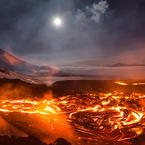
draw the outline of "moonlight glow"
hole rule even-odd
[[[58,17],[54,17],[56,18],[53,18],[53,26],[57,27],[61,27],[63,23],[63,22],[62,18]]]

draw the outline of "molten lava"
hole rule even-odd
[[[99,140],[101,139],[106,140],[121,141],[131,139],[136,137],[144,133],[145,123],[145,107],[143,101],[145,102],[145,95],[136,93],[129,94],[127,95],[122,93],[115,92],[109,93],[89,94],[91,93],[81,95],[81,94],[66,96],[60,98],[49,100],[33,100],[29,99],[19,100],[14,100],[10,99],[6,100],[0,100],[0,112],[18,112],[32,114],[40,114],[44,115],[53,114],[66,114],[67,120],[74,128],[78,134],[80,139],[86,138],[90,138],[94,140]]]
[[[127,82],[119,81],[114,82],[119,85],[126,86],[130,85],[133,86],[138,86],[145,85],[145,83],[143,82],[129,82],[125,81]]]

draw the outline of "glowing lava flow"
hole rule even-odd
[[[145,95],[135,93],[128,95],[121,93],[114,92],[114,93],[85,94],[81,95],[81,94],[66,96],[49,101],[47,100],[32,100],[28,99],[20,100],[0,100],[0,112],[18,112],[32,114],[41,114],[45,115],[52,114],[66,114],[69,123],[73,125],[75,129],[82,138],[86,137],[86,138],[90,137],[95,140],[96,139],[113,140],[120,141],[133,138],[143,133],[144,133],[145,123],[145,107],[143,102],[145,102]]]
[[[117,84],[125,86],[128,85],[127,83],[123,82],[114,82]]]
[[[145,83],[143,82],[129,82],[125,81],[127,82],[117,81],[114,83],[120,85],[124,86],[128,86],[129,85],[134,86],[138,86],[145,85]]]
[[[53,100],[51,101],[44,100],[40,101],[33,101],[29,99],[28,100],[24,99],[25,100],[1,100],[0,103],[1,107],[0,105],[0,111],[7,112],[19,112],[33,114],[55,114],[60,113],[60,108],[59,108],[55,105],[53,104]]]

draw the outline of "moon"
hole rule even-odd
[[[63,23],[63,19],[60,17],[54,17],[52,21],[53,26],[57,28],[58,28],[62,27]]]

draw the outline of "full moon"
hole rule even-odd
[[[56,18],[53,18],[53,26],[57,27],[61,27],[63,23],[63,22],[62,18],[58,17],[54,17]]]

